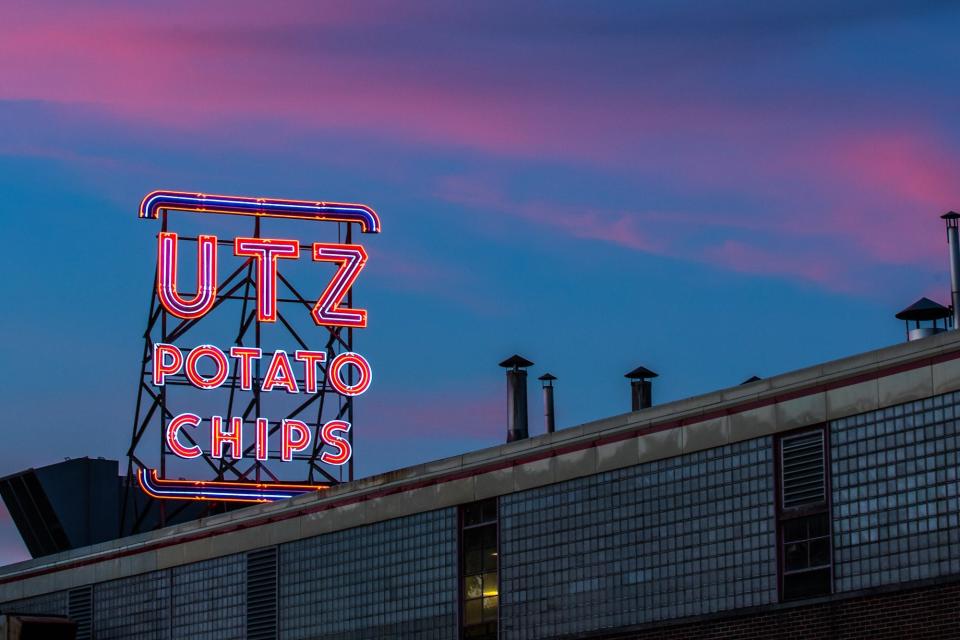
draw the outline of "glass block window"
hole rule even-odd
[[[457,635],[457,598],[458,590],[457,541],[458,525],[456,507],[418,514],[280,545],[279,572],[280,639],[284,640],[303,639],[454,639]]]
[[[59,591],[28,598],[7,602],[0,605],[0,612],[7,613],[17,613],[39,615],[43,614],[64,616],[68,615],[68,591]]]
[[[691,616],[777,602],[773,439],[760,438],[507,495],[500,499],[500,631],[503,638],[530,640]]]
[[[497,636],[499,602],[497,522],[497,499],[490,499],[461,506],[461,601],[463,638],[471,640],[496,640]]]
[[[167,640],[170,636],[170,571],[156,571],[145,574],[98,584],[94,586],[94,637],[98,640],[104,640],[136,638],[140,640]]]
[[[232,555],[173,568],[171,572],[172,604],[171,615],[172,637],[217,640],[224,638],[242,638],[244,634],[245,586],[245,564],[243,555]]]
[[[835,590],[842,592],[960,573],[960,500],[958,478],[960,463],[960,436],[957,429],[960,412],[960,393],[950,393],[830,422],[831,446]]]

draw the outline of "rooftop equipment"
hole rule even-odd
[[[506,369],[507,387],[508,420],[507,443],[528,438],[527,373],[525,369],[535,363],[515,354],[498,365]]]
[[[631,411],[637,411],[652,407],[652,384],[650,380],[658,376],[658,374],[642,366],[640,366],[625,374],[625,377],[631,380]]]
[[[958,238],[958,227],[960,227],[960,213],[950,211],[940,217],[946,222],[950,259],[952,303],[953,329],[960,329],[960,238]]]
[[[546,433],[553,433],[555,430],[554,391],[553,383],[557,378],[548,372],[538,378],[542,383],[544,407],[544,416]]]
[[[0,494],[31,555],[37,557],[114,539],[118,535],[119,495],[118,464],[116,460],[93,460],[89,458],[79,458],[35,469],[29,469],[0,479]]]
[[[947,318],[951,316],[951,310],[923,296],[910,306],[896,314],[896,318],[905,321],[907,340],[912,341],[927,337],[947,330]],[[931,325],[921,326],[921,322],[931,322]],[[943,319],[943,327],[938,326],[938,321]],[[912,321],[915,327],[909,326]]]

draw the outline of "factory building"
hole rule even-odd
[[[650,404],[652,371],[634,375],[635,411],[529,438],[516,403],[527,404],[523,361],[507,362],[512,402],[509,443],[332,487],[327,491],[238,510],[118,540],[107,541],[0,568],[0,609],[4,614],[69,617],[79,638],[161,640],[182,638],[311,639],[349,640],[394,638],[539,640],[549,638],[957,638],[960,598],[960,331],[929,331],[908,342],[675,402]]]

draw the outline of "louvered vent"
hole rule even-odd
[[[782,455],[782,475],[783,508],[788,509],[825,502],[825,471],[823,431],[816,431],[786,438],[781,441]]]
[[[277,636],[277,550],[275,547],[264,549],[247,553],[247,615],[246,620],[247,640],[276,640]]]
[[[68,618],[77,625],[75,640],[90,640],[92,637],[92,609],[93,601],[92,592],[92,587],[89,586],[70,590],[68,596]]]

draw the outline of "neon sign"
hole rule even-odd
[[[235,237],[228,243],[211,234],[181,239],[176,232],[166,231],[166,216],[163,230],[158,234],[155,297],[163,311],[184,322],[198,322],[229,296],[218,289],[218,246],[232,244],[232,255],[254,275],[256,323],[268,324],[286,321],[278,314],[278,282],[283,265],[301,260],[301,249],[309,250],[310,261],[336,266],[314,303],[302,305],[315,327],[355,329],[367,327],[367,310],[351,307],[349,293],[366,265],[368,255],[362,244],[317,242],[303,246],[298,240],[259,237],[259,221],[255,237]],[[181,347],[174,339],[154,341],[145,356],[150,385],[160,393],[171,384],[208,392],[225,386],[265,397],[269,394],[291,396],[320,393],[326,389],[344,398],[358,397],[370,388],[374,374],[365,356],[350,350],[275,349],[267,353],[261,346],[252,347],[238,343],[227,347],[207,343]],[[258,464],[268,461],[293,462],[302,452],[313,450],[324,464],[340,467],[352,460],[351,422],[339,418],[312,425],[292,417],[276,419],[258,415],[202,415],[190,411],[163,416],[163,450],[184,461],[203,457],[232,464],[248,459]],[[139,217],[156,220],[163,211],[176,211],[335,222],[359,225],[363,233],[378,233],[382,227],[376,212],[364,205],[153,191],[141,201]],[[271,482],[176,480],[161,477],[158,471],[139,463],[136,480],[144,492],[154,498],[254,502],[275,500],[325,488],[321,485]],[[178,278],[178,254],[185,239],[196,244],[196,277],[187,282]]]
[[[192,212],[243,215],[339,222],[358,223],[364,233],[379,233],[381,229],[379,217],[371,208],[360,204],[303,201],[185,193],[171,191],[154,191],[146,196],[141,203],[139,214],[141,218],[157,219],[161,210],[175,210]]]

